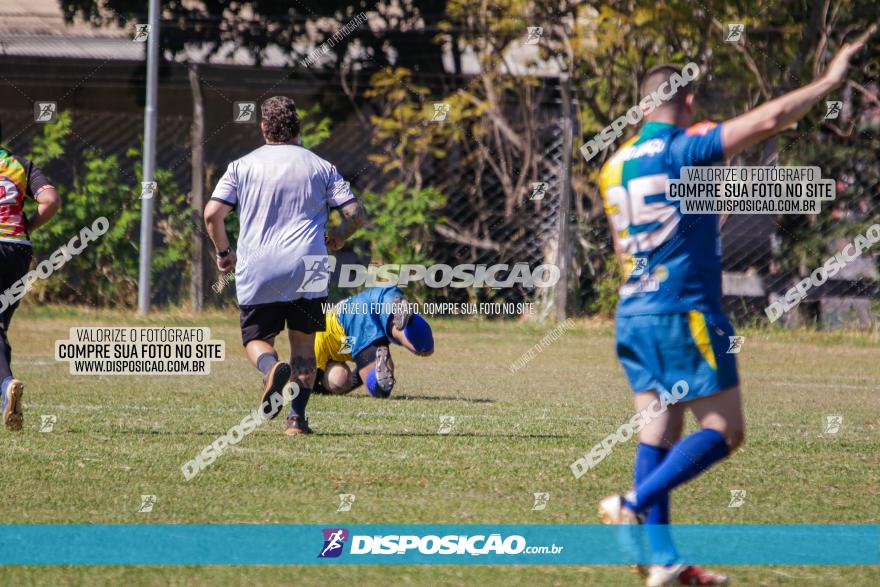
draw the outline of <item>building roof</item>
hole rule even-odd
[[[110,61],[142,61],[145,55],[145,43],[132,41],[135,23],[123,27],[112,23],[98,27],[79,18],[70,23],[65,22],[60,0],[3,0],[0,4],[0,55],[60,59],[76,59]],[[537,45],[524,44],[525,35],[521,42],[512,44],[506,51],[505,62],[512,76],[533,75],[540,77],[556,77],[559,73],[559,67],[553,60],[547,61],[540,58]],[[226,43],[207,59],[207,46],[187,46],[183,55],[176,55],[175,61],[251,66],[255,61],[248,50]],[[266,47],[261,64],[270,67],[282,67],[295,64],[290,52],[278,46]],[[478,57],[470,47],[464,47],[461,54],[461,74],[478,76],[482,70]],[[447,73],[452,73],[454,69],[451,47],[443,46],[443,63]],[[349,50],[356,54],[361,49],[352,45]],[[105,8],[108,16],[113,13]],[[169,53],[166,58],[173,59]]]
[[[130,33],[125,28],[113,25],[97,28],[79,18],[71,23],[64,22],[64,14],[59,0],[3,0],[0,4],[0,40],[11,34],[72,36],[81,37],[104,38],[115,38],[119,39],[130,38]]]

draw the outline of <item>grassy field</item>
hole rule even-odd
[[[0,509],[5,523],[557,523],[595,523],[595,504],[602,496],[629,488],[634,443],[618,449],[593,472],[575,481],[568,464],[631,416],[631,400],[623,374],[615,360],[610,323],[580,323],[514,375],[508,367],[550,330],[537,324],[455,320],[433,321],[437,350],[431,359],[394,351],[399,382],[390,401],[375,400],[361,392],[345,397],[313,397],[309,419],[318,434],[304,438],[285,438],[280,419],[258,429],[189,483],[183,480],[179,466],[255,407],[259,378],[240,349],[236,312],[206,314],[195,319],[183,313],[156,314],[146,321],[124,312],[39,308],[26,303],[12,323],[15,374],[26,383],[24,432],[2,432]],[[673,499],[673,520],[684,523],[880,523],[880,374],[878,342],[869,335],[747,331],[740,361],[747,417],[747,443],[735,457],[687,486],[687,498]],[[363,585],[640,585],[624,567],[363,567],[227,567],[17,567],[0,570],[0,583],[11,585],[240,585],[332,585],[356,581]],[[213,337],[226,339],[227,361],[213,364],[211,376],[71,376],[67,364],[54,362],[54,340],[66,339],[71,325],[209,325]],[[880,585],[880,568],[814,567],[726,567],[738,585]],[[822,433],[826,415],[843,415],[843,426],[836,435]],[[152,513],[137,513],[142,493],[158,495]],[[340,492],[357,495],[351,512],[337,513]],[[551,493],[546,510],[532,511],[534,491]],[[744,506],[729,509],[730,489],[747,490]],[[58,416],[52,433],[39,433],[40,414]],[[439,435],[440,416],[455,416],[452,434]]]

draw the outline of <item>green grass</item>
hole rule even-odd
[[[0,510],[6,523],[595,523],[595,504],[602,496],[629,488],[634,443],[619,448],[593,472],[575,481],[568,464],[631,416],[631,397],[614,355],[611,324],[581,322],[514,375],[508,368],[552,327],[532,323],[453,320],[433,320],[438,350],[428,359],[393,350],[399,380],[391,401],[374,400],[361,392],[345,397],[314,397],[309,416],[317,434],[307,438],[285,438],[278,420],[258,429],[190,482],[184,481],[179,467],[255,407],[259,378],[241,351],[235,311],[193,317],[184,312],[170,312],[143,319],[126,312],[38,308],[26,304],[16,315],[11,331],[16,375],[26,382],[24,433],[2,432]],[[673,502],[674,520],[683,523],[880,523],[880,410],[878,350],[870,335],[805,332],[747,331],[740,362],[747,417],[747,442],[736,456],[688,485]],[[333,585],[356,581],[365,585],[640,585],[638,578],[619,567],[423,567],[341,566],[333,567],[14,567],[0,571],[0,583],[11,585],[242,585]],[[54,362],[54,340],[66,339],[71,326],[147,324],[211,326],[213,338],[226,339],[227,361],[213,364],[210,376],[71,376],[67,364]],[[880,583],[880,568],[815,567],[727,567],[739,585],[875,585]],[[822,434],[825,415],[844,415],[841,433]],[[358,497],[351,512],[336,513],[339,493],[353,493]],[[158,495],[153,513],[137,513],[141,493]],[[748,490],[744,507],[728,509],[731,488]],[[533,513],[533,492],[550,492],[548,509]],[[457,418],[452,435],[438,435],[441,414]],[[41,413],[59,417],[52,433],[38,432]]]

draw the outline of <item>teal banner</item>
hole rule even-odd
[[[684,525],[662,526],[544,525],[230,525],[137,525],[0,525],[0,565],[43,564],[127,564],[150,565],[231,564],[290,565],[313,564],[461,564],[572,565],[653,563],[656,558],[647,544],[674,543],[679,562],[707,564],[840,565],[880,565],[880,525]]]

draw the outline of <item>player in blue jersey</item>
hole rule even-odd
[[[636,411],[644,413],[663,397],[687,391],[680,400],[669,404],[640,431],[634,470],[634,488],[625,495],[615,495],[602,500],[598,510],[604,522],[614,524],[646,523],[655,564],[641,568],[649,586],[678,584],[693,585],[727,585],[728,577],[680,563],[668,533],[670,491],[727,457],[744,441],[744,423],[735,355],[727,353],[734,331],[721,309],[721,249],[717,215],[681,214],[676,202],[666,200],[666,181],[679,178],[681,167],[709,165],[730,158],[793,125],[819,101],[844,81],[850,59],[863,45],[872,30],[839,50],[822,75],[811,83],[720,124],[710,122],[692,123],[694,95],[687,85],[646,115],[644,127],[609,159],[600,171],[600,187],[616,250],[622,260],[626,282],[622,285],[616,318],[617,353],[635,396]],[[639,88],[643,98],[659,91],[665,96],[671,80],[683,72],[681,66],[661,65],[648,70]],[[686,410],[690,410],[700,423],[700,430],[681,439]]]
[[[414,313],[412,304],[406,300],[402,291],[396,287],[377,287],[368,289],[340,302],[325,315],[326,329],[315,336],[315,354],[317,363],[316,392],[343,395],[364,383],[371,396],[379,398],[389,397],[395,384],[395,373],[389,345],[396,344],[419,356],[430,356],[434,349],[433,330],[423,317]],[[357,366],[353,371],[348,365],[351,361]]]

